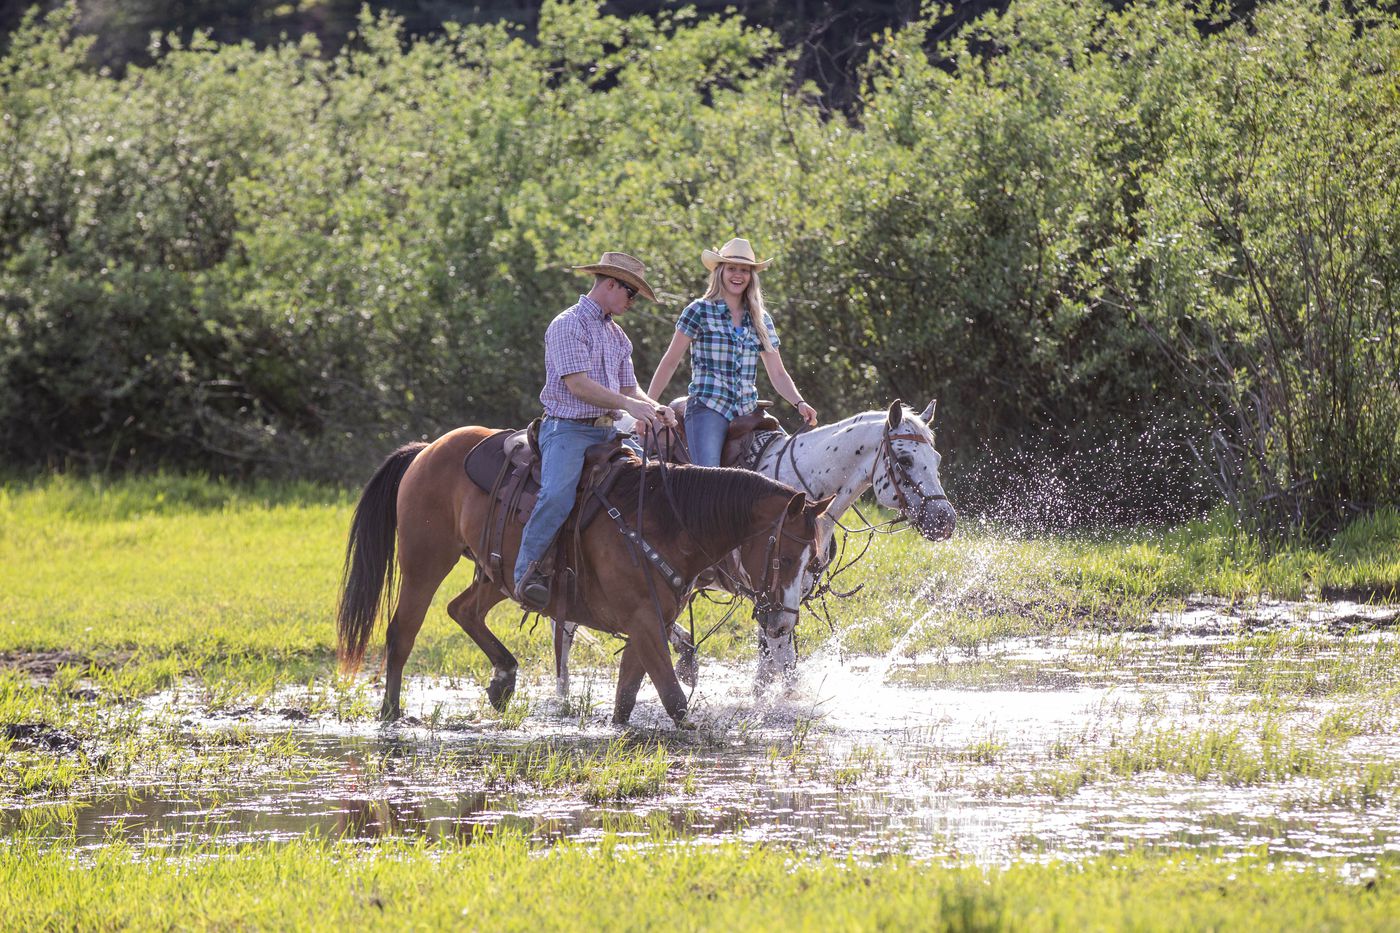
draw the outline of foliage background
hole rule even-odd
[[[1151,0],[1124,7],[1026,0],[950,31],[938,10],[874,37],[848,106],[838,109],[799,73],[799,49],[736,16],[677,11],[617,18],[584,0],[545,3],[531,35],[505,23],[447,24],[439,37],[411,40],[393,17],[363,13],[349,42],[331,55],[311,35],[268,46],[166,38],[142,65],[94,69],[72,7],[22,21],[0,64],[0,456],[11,467],[65,464],[100,470],[171,466],[234,474],[362,480],[389,448],[463,423],[518,424],[537,411],[543,327],[586,285],[567,268],[619,247],[645,258],[666,300],[628,315],[640,373],[649,373],[670,337],[675,314],[703,285],[698,250],[744,234],[778,260],[764,279],[796,381],[827,417],[937,395],[950,484],[971,505],[1056,463],[1059,501],[1096,504],[1089,518],[1132,515],[1221,495],[1263,535],[1332,527],[1349,513],[1396,501],[1400,467],[1400,325],[1397,321],[1397,23],[1383,7],[1278,0],[1245,12]]]

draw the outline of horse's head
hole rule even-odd
[[[896,511],[928,540],[945,540],[952,536],[956,523],[956,513],[945,495],[939,475],[941,457],[934,445],[934,438],[930,427],[936,408],[936,400],[931,402],[922,414],[917,414],[896,399],[889,408],[873,472],[873,486],[877,500],[881,505]]]
[[[801,603],[817,582],[828,558],[827,544],[831,538],[832,522],[825,516],[831,497],[813,503],[800,493],[794,493],[781,503],[781,510],[773,510],[765,529],[740,549],[740,557],[752,589],[754,616],[768,637],[779,638],[791,632],[796,624]],[[754,511],[762,521],[766,510],[760,502]]]

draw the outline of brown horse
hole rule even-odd
[[[793,488],[747,471],[628,463],[610,494],[628,525],[674,569],[682,585],[674,586],[658,574],[608,515],[599,515],[580,536],[582,566],[577,568],[579,592],[598,630],[625,636],[613,718],[619,725],[628,721],[644,673],[651,678],[668,713],[680,725],[688,702],[675,674],[666,637],[698,575],[735,548],[742,548],[749,578],[763,581],[755,614],[764,629],[780,637],[793,629],[800,601],[817,570],[823,524],[816,521],[831,500],[811,503]],[[403,669],[435,592],[462,556],[474,559],[491,499],[468,478],[462,466],[467,453],[493,432],[485,427],[464,427],[450,432],[431,444],[408,444],[390,455],[367,484],[352,519],[338,619],[340,668],[347,673],[360,668],[376,619],[394,600],[396,542],[398,573],[397,599],[386,632],[386,687],[380,718],[391,720],[399,716]],[[494,707],[503,710],[514,690],[518,661],[485,625],[486,612],[509,595],[509,583],[478,574],[473,584],[449,602],[448,613],[492,661],[494,673],[486,692]],[[520,538],[519,527],[506,531],[502,566],[512,568]],[[640,495],[647,506],[640,522],[627,509]],[[552,616],[562,611],[558,596],[542,612]]]

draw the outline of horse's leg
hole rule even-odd
[[[636,650],[642,665],[656,689],[665,709],[677,725],[681,725],[686,717],[688,702],[686,695],[678,680],[671,658],[669,647],[658,626],[655,614],[649,606],[634,614],[629,634],[628,648]]]
[[[488,699],[496,710],[504,710],[514,691],[518,662],[511,652],[496,638],[485,622],[486,613],[505,598],[498,585],[483,576],[452,600],[448,607],[448,613],[473,640],[493,664],[494,674],[487,688]]]
[[[697,648],[688,631],[677,622],[671,625],[669,642],[675,647],[677,653],[674,668],[678,679],[685,685],[693,689],[696,684],[698,672]]]
[[[569,692],[569,656],[577,626],[573,623],[558,619],[551,619],[553,636],[556,672],[556,693],[559,699],[566,700]]]
[[[400,701],[403,669],[412,649],[434,594],[452,568],[449,563],[444,571],[437,568],[412,571],[404,566],[397,602],[386,631],[386,672],[385,693],[380,713],[381,720],[392,721],[401,716]]]
[[[760,628],[759,633],[759,659],[755,679],[754,694],[761,693],[780,676],[786,689],[790,689],[796,681],[796,665],[797,661],[794,632],[789,632],[776,638],[772,638]]]
[[[646,672],[638,649],[633,641],[629,640],[622,654],[614,705],[613,723],[617,725],[626,725],[633,711],[642,679]]]

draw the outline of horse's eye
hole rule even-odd
[[[897,459],[899,464],[907,468],[913,466],[913,457],[908,454],[900,454]]]

